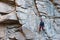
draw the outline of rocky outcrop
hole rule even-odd
[[[1,40],[5,39],[3,40],[24,40],[28,39],[35,40],[59,40],[60,38],[59,34],[60,36],[60,31],[59,33],[60,29],[59,30],[60,26],[60,20],[59,22],[60,18],[59,20],[60,16],[60,13],[58,12],[59,7],[57,7],[58,9],[56,9],[55,5],[54,4],[56,0],[51,1],[53,0],[49,1],[51,0],[17,0],[14,2],[16,2],[15,6],[8,5],[8,4],[0,2],[0,6],[1,4],[0,9],[1,9],[0,12],[0,17],[1,15],[0,19],[1,17],[0,21],[1,26],[2,24],[4,24],[3,28],[2,25],[1,28],[3,34],[0,33],[2,35],[1,38],[3,37],[3,39]],[[39,34],[38,31],[40,22],[40,18],[42,18],[44,22],[45,26],[45,28],[44,26],[45,31],[41,31]]]

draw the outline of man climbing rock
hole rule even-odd
[[[42,30],[44,30],[44,23],[41,17],[40,21],[41,20],[39,27],[39,32]]]

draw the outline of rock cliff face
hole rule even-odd
[[[15,6],[9,5],[1,1],[0,4],[0,33],[1,37],[0,35],[0,40],[28,40],[26,39],[35,40],[60,40],[60,31],[59,33],[60,29],[60,0],[56,1],[58,0],[15,0],[15,2]],[[40,33],[38,32],[40,21],[41,21],[40,18],[42,18],[44,22],[45,26],[45,28],[44,26],[45,31],[40,31]],[[14,0],[11,0],[7,2],[11,2],[14,3],[14,2],[11,1],[14,1]],[[10,26],[9,24],[10,22]],[[23,29],[23,33],[22,31]]]

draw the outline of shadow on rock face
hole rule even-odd
[[[11,40],[17,40],[15,37],[13,38],[8,38]]]
[[[10,0],[0,0],[0,2],[2,2],[14,7],[15,6],[15,2]]]

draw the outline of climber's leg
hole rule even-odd
[[[41,25],[39,28],[39,33],[41,30]]]
[[[42,30],[45,31],[44,27],[42,27]]]

